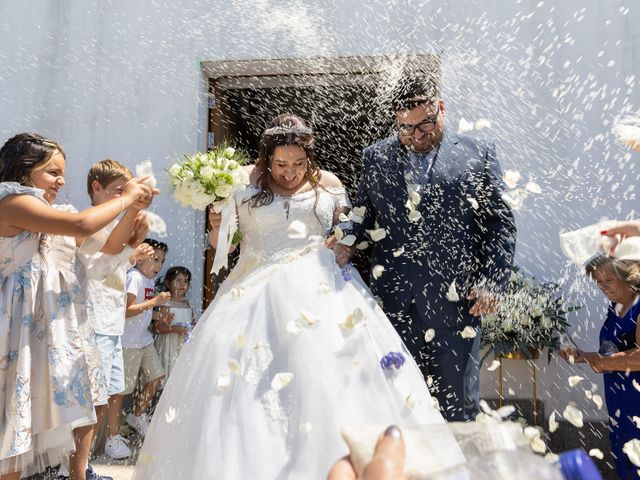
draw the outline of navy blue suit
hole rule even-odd
[[[469,315],[470,303],[464,297],[477,286],[499,291],[507,285],[514,252],[516,229],[512,213],[501,197],[504,187],[493,143],[484,142],[468,136],[446,131],[435,158],[427,185],[420,193],[421,200],[417,208],[423,217],[416,222],[409,221],[406,203],[408,198],[407,184],[404,175],[409,152],[394,136],[366,148],[363,153],[363,168],[353,205],[366,207],[364,222],[350,226],[359,240],[364,239],[364,229],[374,229],[375,223],[386,230],[386,238],[372,243],[371,264],[384,266],[384,273],[376,280],[372,280],[372,289],[418,363],[424,365],[435,383],[434,393],[447,419],[463,420],[464,388],[464,373],[473,340],[464,340],[458,332],[467,326],[479,327],[480,318]],[[446,298],[447,290],[455,279],[461,301],[453,302]],[[423,333],[433,327],[436,333],[434,341],[426,345]],[[393,252],[402,247],[405,253],[394,257]]]

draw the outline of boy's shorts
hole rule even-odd
[[[123,356],[123,352],[121,344],[121,337],[118,335],[104,335],[95,333],[98,348],[100,352],[102,363],[102,368],[107,383],[109,396],[121,393],[125,388],[124,363]]]
[[[159,356],[153,343],[141,348],[123,348],[125,383],[125,388],[122,394],[125,395],[131,394],[135,389],[139,376],[140,376],[142,386],[164,375],[165,373]]]

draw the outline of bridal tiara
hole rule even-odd
[[[266,129],[263,133],[263,135],[283,135],[292,134],[311,135],[314,133],[310,128],[302,126],[297,126],[288,125],[284,126],[277,126]]]

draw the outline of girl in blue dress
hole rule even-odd
[[[611,302],[606,319],[600,331],[600,348],[598,352],[583,352],[579,350],[575,352],[575,362],[587,362],[593,370],[604,375],[605,399],[609,417],[611,447],[615,460],[617,474],[622,479],[640,479],[639,467],[634,465],[623,450],[626,443],[634,439],[640,439],[640,430],[633,421],[633,417],[640,417],[640,351],[640,331],[637,326],[640,319],[640,260],[620,260],[606,256],[601,256],[590,261],[586,267],[587,274],[596,282],[599,288]]]

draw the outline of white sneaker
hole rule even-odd
[[[149,427],[150,422],[146,414],[144,414],[137,416],[131,413],[126,416],[126,422],[138,432],[141,436],[145,436]]]
[[[128,447],[127,442],[121,435],[117,434],[117,435],[107,438],[105,445],[105,454],[114,459],[122,459],[131,456],[132,452],[130,448]]]

